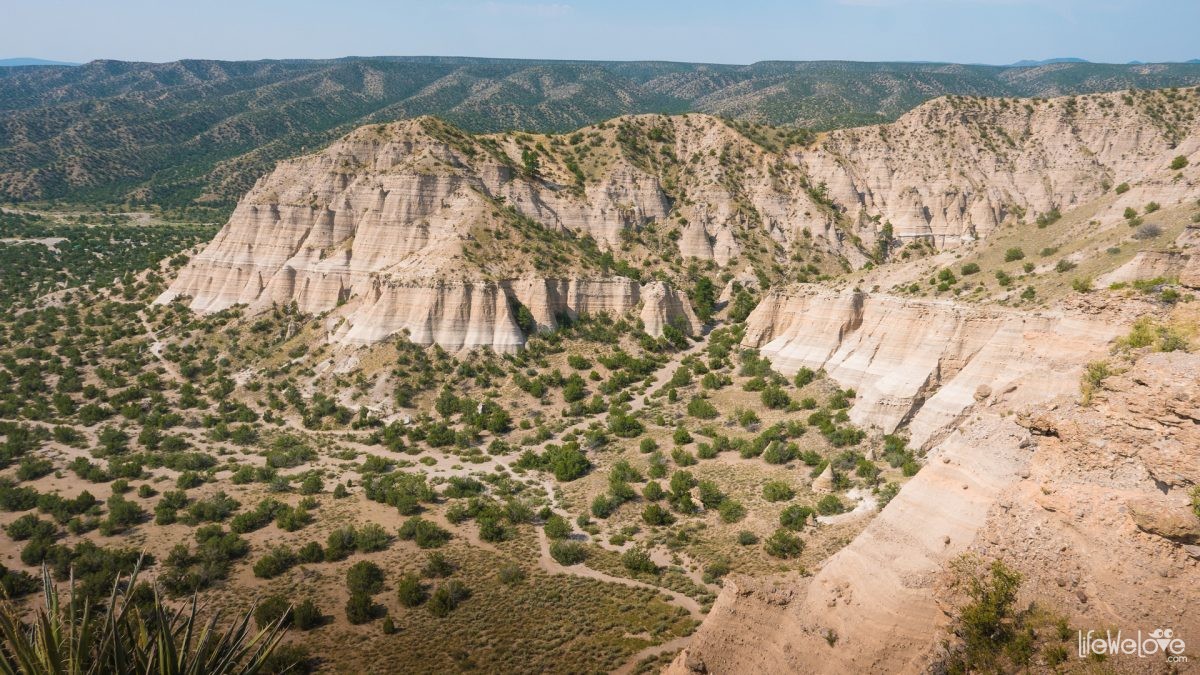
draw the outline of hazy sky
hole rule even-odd
[[[745,64],[762,60],[923,60],[989,63],[1068,56],[1108,62],[1185,60],[1200,57],[1200,0],[781,0],[693,1],[563,0],[556,2],[489,0],[426,0],[422,2],[370,0],[205,0],[0,0],[0,57],[30,57],[74,61],[102,58],[156,61],[196,58],[236,59],[336,57],[350,55],[452,55],[539,58],[625,60],[651,59]]]

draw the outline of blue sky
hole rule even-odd
[[[556,0],[551,2],[494,0],[427,0],[423,2],[370,0],[211,0],[187,3],[173,0],[0,0],[0,57],[24,56],[73,61],[101,58],[160,61],[188,58],[249,59],[272,58],[322,58],[352,55],[453,55],[534,58],[625,60],[647,59],[745,64],[762,60],[921,60],[988,63],[1067,56],[1107,62],[1187,60],[1200,57],[1200,0],[775,0],[709,1]]]

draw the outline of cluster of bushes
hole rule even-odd
[[[526,450],[515,464],[516,468],[545,470],[552,472],[557,480],[565,483],[581,477],[590,469],[591,464],[580,448],[578,442],[571,441],[562,445],[550,444],[540,455],[530,450]]]
[[[368,474],[364,475],[362,484],[364,493],[368,499],[393,506],[403,515],[411,515],[420,511],[422,503],[432,502],[436,497],[435,491],[429,487],[423,474],[400,472],[393,472],[384,475]]]
[[[224,531],[220,525],[214,524],[198,528],[195,532],[196,547],[192,548],[186,544],[178,544],[170,552],[164,563],[165,569],[158,579],[171,596],[188,595],[207,588],[216,582],[226,578],[234,561],[247,556],[250,547],[247,541],[234,533]]]

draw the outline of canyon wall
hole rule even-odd
[[[987,236],[1009,216],[1029,221],[1054,209],[1064,212],[1099,197],[1123,182],[1130,186],[1111,207],[1096,215],[1101,225],[1120,222],[1125,207],[1139,209],[1152,200],[1168,205],[1198,196],[1195,165],[1200,158],[1200,92],[1189,89],[1176,92],[1113,93],[1053,99],[988,99],[949,96],[917,107],[891,124],[833,131],[813,148],[793,153],[795,161],[805,167],[813,183],[825,184],[829,198],[862,224],[861,236],[872,239],[886,222],[892,224],[897,239],[925,238],[940,247],[952,247]],[[1169,169],[1176,155],[1191,159],[1184,171]]]
[[[552,327],[555,313],[639,310],[648,330],[655,335],[671,320],[696,331],[686,300],[668,287],[634,291],[611,278],[614,261],[648,278],[684,279],[688,263],[698,260],[742,277],[769,269],[786,276],[792,263],[832,256],[839,266],[861,266],[888,223],[897,239],[925,238],[945,247],[986,236],[1001,223],[1092,202],[1122,181],[1130,186],[1097,213],[1097,228],[1123,221],[1123,209],[1155,201],[1168,206],[1200,195],[1200,135],[1196,134],[1200,93],[1187,90],[1041,100],[947,98],[924,104],[892,124],[829,132],[811,146],[787,150],[704,115],[626,117],[561,136],[501,135],[474,137],[437,120],[422,118],[360,128],[318,153],[283,162],[256,183],[212,242],[183,268],[159,301],[186,296],[193,310],[211,312],[242,303],[252,310],[295,302],[304,313],[338,310],[348,318],[336,338],[357,345],[403,330],[449,347],[489,346],[505,350],[522,341],[506,308],[518,302],[531,308],[541,328]],[[938,326],[924,329],[938,346],[893,375],[862,381],[881,427],[893,428],[914,415],[912,400],[935,398],[928,410],[959,408],[975,391],[934,391],[988,343],[987,332],[1018,329],[947,311]],[[792,345],[796,360],[824,361],[821,345]],[[862,364],[834,358],[844,380],[857,383]],[[913,434],[926,436],[943,423],[916,421]],[[988,349],[977,363],[1020,356]],[[1028,329],[1053,331],[1053,319]],[[1178,155],[1186,160],[1182,169],[1169,169]]]
[[[1008,494],[1027,476],[1038,444],[1012,413],[1053,400],[1076,400],[1083,363],[1106,353],[1109,342],[1123,330],[1112,317],[1055,312],[1032,313],[810,287],[770,293],[749,317],[745,344],[759,348],[781,372],[790,373],[802,366],[824,370],[835,382],[858,392],[849,415],[857,424],[890,432],[905,424],[913,446],[927,448],[925,466],[850,544],[821,564],[811,577],[730,580],[688,648],[673,663],[670,672],[925,672],[935,657],[950,615],[939,594],[948,562],[979,547],[981,534]]]
[[[841,292],[810,286],[770,292],[748,318],[745,344],[758,348],[782,372],[791,374],[801,367],[824,369],[833,380],[858,393],[849,414],[854,423],[889,433],[906,424],[914,447],[928,445],[976,407],[1017,408],[1077,389],[1082,366],[1093,355],[1103,353],[1106,345],[1122,329],[1114,322],[1058,311],[1031,312],[965,305],[950,301],[904,298],[853,291]]]

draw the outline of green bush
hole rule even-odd
[[[565,518],[557,514],[553,514],[547,519],[543,528],[548,538],[556,540],[561,539],[566,539],[570,535],[572,528]]]
[[[376,618],[377,609],[370,595],[361,593],[352,593],[347,601],[345,608],[346,617],[350,624],[357,625],[368,623]]]
[[[780,525],[788,530],[799,531],[804,528],[814,512],[811,508],[794,504],[784,508],[780,515]]]
[[[794,497],[794,491],[786,482],[780,481],[768,481],[763,486],[762,491],[762,495],[765,500],[769,502],[787,501]]]
[[[456,566],[445,556],[439,552],[435,552],[430,554],[425,565],[422,569],[421,573],[424,578],[442,578],[447,577],[454,573]]]
[[[1014,247],[1006,250],[1004,258],[1005,262],[1011,262],[1024,259],[1025,255],[1021,248]]]
[[[556,561],[563,565],[569,566],[581,563],[587,556],[587,552],[583,545],[577,542],[558,540],[551,543],[550,548],[550,554]]]
[[[451,533],[432,522],[418,516],[408,519],[399,530],[399,538],[408,541],[414,541],[422,548],[435,548],[441,546],[451,539]]]
[[[687,412],[690,416],[702,419],[713,419],[717,417],[719,413],[715,406],[706,399],[699,397],[693,397],[689,403],[687,408]]]
[[[372,595],[381,591],[383,587],[384,572],[377,564],[371,561],[364,560],[356,563],[348,569],[346,577],[347,588],[352,593],[358,593]]]
[[[746,514],[746,509],[740,502],[730,499],[725,499],[718,505],[718,512],[722,521],[726,523],[732,523],[737,522],[744,518]]]
[[[268,579],[281,575],[295,565],[299,561],[291,549],[284,546],[275,548],[256,562],[253,568],[253,572],[256,577]]]
[[[804,542],[796,535],[785,529],[779,528],[764,542],[764,551],[773,557],[787,559],[799,557],[804,549]]]
[[[254,611],[254,619],[261,630],[277,622],[286,627],[292,624],[293,619],[290,602],[280,595],[271,595],[261,602]]]
[[[397,585],[397,591],[398,599],[402,606],[407,607],[414,607],[419,605],[425,601],[428,595],[419,577],[410,573],[401,577]]]
[[[830,494],[823,497],[817,504],[817,510],[820,515],[827,516],[839,514],[845,512],[845,506],[839,498],[835,495]]]
[[[623,566],[629,571],[637,573],[648,573],[652,574],[657,573],[658,567],[653,561],[648,553],[645,549],[638,547],[633,547],[624,552],[621,557]]]
[[[437,588],[427,602],[427,608],[434,617],[445,617],[470,596],[471,592],[464,584],[456,580],[449,580]]]

